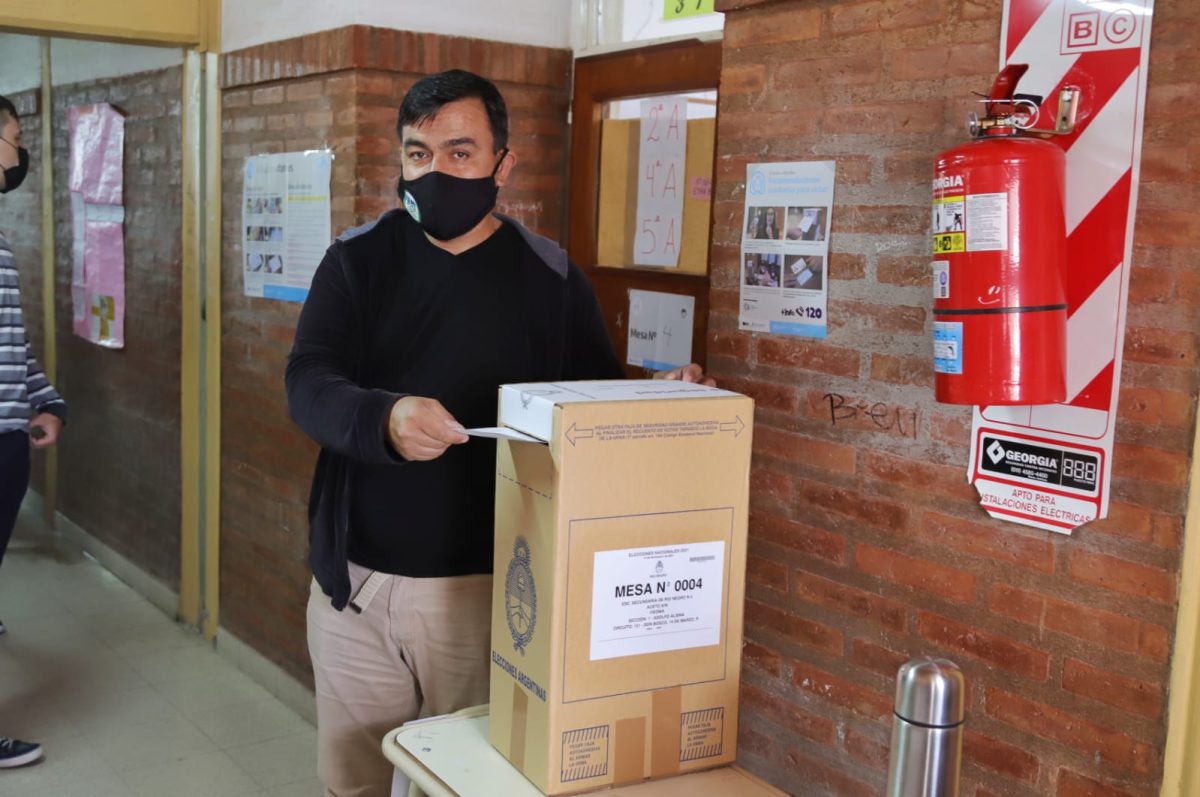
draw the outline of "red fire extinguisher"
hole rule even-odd
[[[1036,129],[1041,99],[1013,93],[1028,65],[1009,65],[999,74],[986,101],[984,118],[971,117],[972,140],[937,156],[933,186],[934,350],[937,400],[946,403],[984,405],[1057,403],[1066,400],[1066,304],[1065,157],[1062,149],[1042,137],[1073,131],[1079,89],[1063,89],[1054,130]]]

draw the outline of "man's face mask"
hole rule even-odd
[[[29,164],[29,152],[23,147],[17,147],[6,139],[0,138],[0,142],[14,147],[18,153],[18,164],[14,166],[4,170],[4,176],[5,184],[0,193],[6,193],[19,187],[27,175]]]
[[[437,171],[431,171],[413,181],[400,180],[398,191],[408,213],[430,235],[438,240],[449,241],[467,233],[480,223],[495,206],[498,191],[495,176],[509,151],[505,148],[490,176],[478,178],[463,178]]]

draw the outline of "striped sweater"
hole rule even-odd
[[[0,434],[13,431],[28,431],[30,417],[42,413],[50,413],[65,419],[66,405],[47,379],[33,355],[24,327],[17,273],[11,246],[6,238],[0,233]]]

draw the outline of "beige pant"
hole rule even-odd
[[[313,666],[318,720],[318,774],[330,797],[390,797],[393,767],[380,750],[386,732],[418,717],[434,716],[487,702],[492,575],[421,579],[375,573],[350,563],[352,605],[362,608],[361,614],[350,607],[337,612],[314,579],[307,608],[308,644]]]

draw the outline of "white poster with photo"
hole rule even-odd
[[[678,266],[683,219],[687,133],[687,97],[676,96],[641,101],[637,213],[637,231],[634,243],[633,262],[638,265],[674,268]]]
[[[657,371],[669,370],[686,365],[691,362],[695,301],[693,296],[631,289],[629,293],[629,314],[627,342],[627,364]]]
[[[331,216],[330,185],[333,154],[328,150],[253,156],[246,159],[244,166],[242,242],[246,296],[304,302],[313,276],[331,241]]]
[[[744,330],[820,338],[827,335],[827,317],[829,230],[835,179],[835,161],[748,164],[740,265],[740,327]]]

